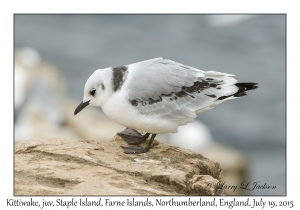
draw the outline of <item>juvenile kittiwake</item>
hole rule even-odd
[[[75,115],[88,105],[96,106],[100,106],[105,114],[111,119],[128,128],[122,132],[118,133],[127,143],[134,146],[126,147],[122,147],[125,153],[129,154],[136,153],[144,153],[148,151],[156,135],[171,132],[177,132],[178,126],[192,122],[196,116],[200,113],[211,109],[215,106],[231,99],[238,98],[246,95],[246,91],[258,88],[257,83],[240,83],[229,74],[213,71],[204,71],[169,60],[161,58],[157,58],[124,66],[116,67],[110,67],[103,69],[96,70],[88,79],[85,85],[83,100],[76,109],[74,113]],[[144,148],[138,145],[149,137],[150,133],[152,135],[148,145]],[[136,129],[147,132],[143,137]]]

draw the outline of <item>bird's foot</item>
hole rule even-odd
[[[133,146],[127,147],[121,146],[124,151],[125,154],[138,154],[145,153],[149,151],[150,150],[137,145],[135,145]]]
[[[131,129],[127,128],[123,131],[118,133],[117,134],[122,137],[122,139],[130,145],[137,145],[141,143],[146,140],[149,136],[151,134],[147,133],[145,135],[141,135],[138,131]]]
[[[148,152],[154,139],[156,135],[157,134],[152,134],[151,138],[147,146],[144,148],[140,146],[136,145],[128,147],[121,146],[124,151],[125,154],[139,154]]]

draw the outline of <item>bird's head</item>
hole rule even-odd
[[[85,85],[83,101],[79,104],[74,113],[75,116],[77,114],[88,105],[96,106],[100,106],[101,107],[105,98],[107,94],[105,94],[106,92],[107,84],[104,82],[106,75],[105,69],[99,69],[101,70],[96,70],[88,79]]]

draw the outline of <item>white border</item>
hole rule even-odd
[[[287,13],[287,66],[288,70],[287,73],[288,93],[287,98],[288,102],[287,113],[287,147],[288,151],[287,156],[288,163],[287,168],[287,197],[263,197],[263,200],[288,201],[294,201],[295,206],[299,206],[296,197],[299,188],[299,180],[295,178],[299,173],[299,142],[298,128],[299,110],[299,74],[300,70],[299,61],[299,36],[299,25],[300,20],[298,6],[295,1],[237,1],[163,1],[153,0],[146,3],[142,1],[82,1],[78,3],[75,1],[34,1],[5,1],[1,5],[1,31],[0,35],[1,49],[1,107],[0,111],[1,121],[1,138],[2,142],[1,149],[1,188],[0,205],[1,209],[8,209],[6,206],[6,199],[13,198],[13,96],[13,14],[16,13],[123,13]],[[55,197],[46,197],[50,200],[55,200]],[[239,197],[239,201],[247,197]],[[173,207],[162,207],[165,209],[169,209]],[[127,197],[117,198],[125,200]],[[41,201],[44,197],[38,197]],[[229,197],[228,201],[234,197]],[[252,199],[257,197],[249,197]],[[16,209],[11,207],[9,209]],[[264,209],[270,209],[265,207]]]

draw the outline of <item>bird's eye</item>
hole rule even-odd
[[[93,97],[95,94],[96,90],[94,89],[90,91],[90,93]]]

